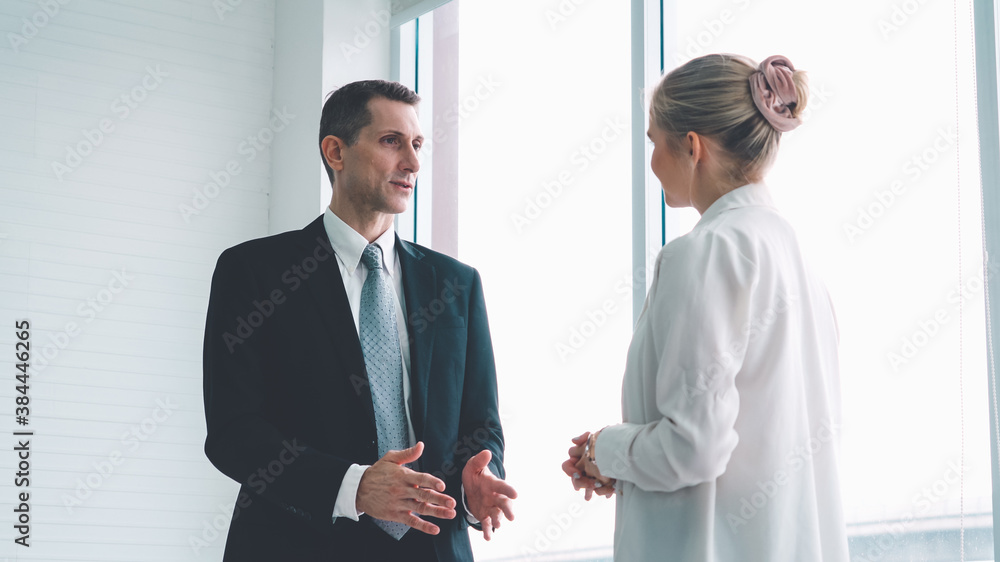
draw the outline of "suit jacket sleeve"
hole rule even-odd
[[[470,292],[468,316],[468,342],[459,433],[466,443],[471,443],[469,454],[463,455],[466,460],[483,449],[490,449],[492,456],[489,467],[498,478],[506,478],[503,463],[504,441],[498,409],[497,374],[481,279],[478,271],[474,271]]]
[[[263,355],[277,352],[259,345],[251,338],[244,339],[235,327],[239,318],[245,318],[256,302],[263,302],[273,288],[255,278],[258,269],[250,267],[252,257],[238,247],[227,250],[219,258],[213,278],[204,339],[204,394],[207,429],[205,452],[213,464],[225,474],[250,489],[252,502],[262,498],[298,515],[313,514],[306,517],[316,523],[331,525],[330,518],[342,479],[351,462],[311,447],[296,436],[282,431],[264,415],[265,399],[265,374],[262,365],[268,364]]]

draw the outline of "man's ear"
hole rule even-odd
[[[335,171],[342,171],[344,167],[343,149],[348,145],[340,138],[332,135],[328,135],[323,139],[321,145],[322,153],[329,167]]]

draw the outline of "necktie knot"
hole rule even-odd
[[[366,246],[361,257],[361,260],[370,271],[380,271],[382,268],[382,251],[378,244],[373,243]]]

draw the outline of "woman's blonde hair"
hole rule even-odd
[[[758,65],[746,57],[728,54],[713,54],[696,58],[669,72],[653,90],[651,104],[651,118],[658,128],[665,132],[674,149],[689,131],[708,137],[718,143],[726,152],[732,164],[729,171],[732,180],[745,183],[758,180],[772,163],[776,155],[781,133],[772,126],[757,107],[752,97],[750,79],[758,70]],[[792,78],[798,98],[797,103],[788,105],[792,117],[799,117],[805,109],[808,97],[808,84],[804,71],[794,71]]]

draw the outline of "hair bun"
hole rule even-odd
[[[785,56],[775,55],[764,60],[749,79],[752,97],[756,106],[773,128],[780,132],[787,132],[793,130],[801,124],[801,120],[796,116],[794,111],[799,101],[798,94],[793,77],[795,70],[792,64]]]

